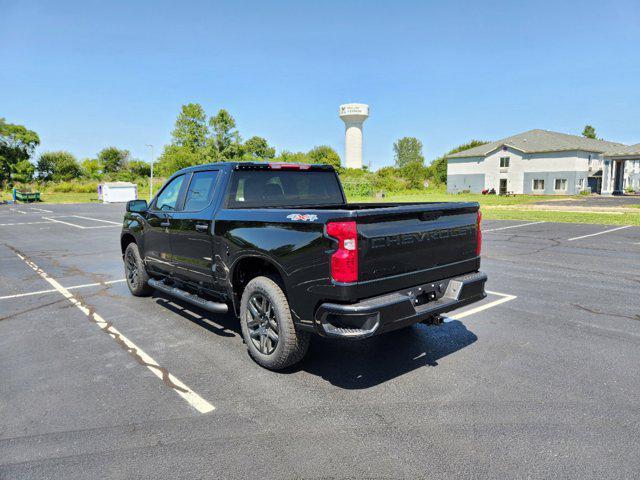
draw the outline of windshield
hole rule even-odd
[[[236,208],[299,206],[307,206],[345,204],[336,173],[328,171],[262,171],[234,171],[229,194],[229,208]]]

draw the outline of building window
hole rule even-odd
[[[501,157],[500,160],[500,168],[507,168],[509,167],[509,163],[510,157]]]
[[[555,190],[558,191],[566,191],[567,189],[567,179],[561,178],[556,178],[555,181]]]
[[[579,189],[579,190],[583,190],[584,188],[584,178],[580,178],[578,183]]]
[[[532,187],[534,191],[540,191],[544,190],[544,179],[533,179],[533,183]]]

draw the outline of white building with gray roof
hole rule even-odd
[[[494,188],[497,193],[571,195],[590,188],[595,192],[605,194],[620,193],[627,187],[640,189],[640,145],[630,146],[619,143],[537,129],[525,132],[448,156],[447,181],[447,191],[452,192],[470,191],[476,193]]]

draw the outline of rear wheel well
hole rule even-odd
[[[286,294],[281,274],[274,264],[262,258],[256,257],[248,257],[240,260],[234,269],[232,278],[232,282],[234,297],[234,304],[239,312],[240,299],[247,284],[254,278],[260,276],[266,276],[272,278],[275,282],[279,284],[282,289]]]
[[[127,246],[131,243],[136,243],[135,237],[129,233],[125,234],[121,237],[121,249],[123,256]]]

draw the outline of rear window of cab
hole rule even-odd
[[[343,204],[344,200],[337,176],[333,171],[303,171],[275,170],[271,171],[259,170],[233,171],[229,192],[228,203],[229,208],[308,206]]]

